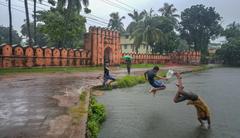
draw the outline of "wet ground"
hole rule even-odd
[[[83,72],[81,73],[60,73],[40,74],[42,73],[30,74],[26,73],[22,74],[16,74],[0,76],[0,138],[4,137],[8,138],[17,137],[44,137],[49,130],[49,122],[59,116],[66,114],[66,108],[58,106],[59,102],[52,96],[66,94],[66,92],[70,92],[77,93],[83,86],[92,85],[97,85],[101,84],[101,80],[102,72]],[[114,76],[122,76],[126,75],[126,69],[119,69],[113,72]],[[142,74],[145,69],[133,69],[134,74]],[[190,67],[176,66],[178,67],[172,67],[180,70],[192,69]],[[163,69],[168,69],[168,67],[163,67]]]
[[[44,137],[49,128],[49,121],[60,115],[66,114],[66,108],[58,106],[58,101],[52,98],[52,96],[57,95],[63,95],[66,91],[70,92],[77,92],[81,87],[91,83],[81,79],[81,76],[73,75],[55,74],[53,75],[32,75],[13,77],[5,77],[0,80],[0,137],[36,137]],[[97,76],[89,76],[94,78]]]
[[[139,85],[131,88],[119,89],[111,91],[106,91],[103,96],[98,97],[98,101],[106,105],[107,111],[107,118],[102,127],[99,137],[102,138],[174,138],[239,138],[240,132],[240,118],[239,120],[240,112],[240,93],[239,89],[240,75],[240,68],[216,68],[218,69],[213,69],[200,73],[184,75],[184,83],[186,90],[190,90],[203,97],[210,107],[212,116],[212,126],[209,130],[199,127],[199,123],[197,119],[195,108],[192,106],[187,106],[185,101],[177,104],[173,103],[173,99],[176,89],[174,85],[176,81],[173,81],[167,85],[167,90],[161,92],[154,97],[147,92],[150,87],[148,84]]]

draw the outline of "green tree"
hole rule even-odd
[[[124,25],[122,22],[123,18],[124,20],[125,18],[123,15],[120,19],[119,14],[118,12],[114,12],[116,13],[111,13],[110,15],[110,19],[108,25],[109,28],[115,30],[119,31],[121,33],[125,32]]]
[[[225,62],[222,63],[227,64],[233,66],[240,66],[240,24],[235,22],[234,22],[230,24],[229,24],[223,32],[223,34],[226,38],[227,39],[227,43],[224,44],[221,48],[222,49],[217,50],[216,54],[218,58],[219,58]]]
[[[44,34],[40,32],[40,29],[42,25],[41,24],[37,24],[36,28],[34,26],[35,26],[33,22],[31,23],[30,24],[30,33],[33,34],[35,30],[36,29],[36,36],[35,45],[42,46],[46,46],[47,44],[47,35]],[[22,35],[26,36],[27,38],[28,36],[27,24],[26,23],[21,26],[21,31]]]
[[[54,9],[53,9],[49,11],[41,11],[38,17],[38,20],[44,23],[40,28],[40,31],[45,34],[46,34],[48,38],[48,42],[50,46],[65,47],[80,47],[80,43],[83,38],[83,33],[86,31],[85,26],[86,19],[78,14],[79,13],[71,13],[71,16],[67,17],[64,15],[66,15],[68,11],[66,10],[61,11]],[[66,19],[66,17],[69,21],[67,25],[65,24]]]
[[[202,59],[201,57],[202,62],[206,62],[206,57],[208,53],[208,45],[210,41],[210,39],[214,39],[215,38],[221,33],[222,29],[221,25],[220,24],[221,18],[219,14],[215,11],[215,8],[211,7],[206,7],[203,5],[195,5],[190,8],[185,9],[181,14],[180,30],[181,36],[181,37],[187,41],[189,45],[193,45],[195,50],[200,51],[201,51],[202,55]]]
[[[0,26],[0,44],[9,42],[9,36],[10,38],[9,31],[9,27],[6,27]],[[21,38],[17,32],[16,30],[12,29],[12,33],[11,31],[12,35],[11,34],[12,38],[12,43],[15,44],[19,44],[21,42]]]
[[[177,20],[180,16],[177,14],[176,13],[177,9],[175,8],[173,4],[164,3],[164,6],[158,10],[158,11],[162,13],[162,16],[169,18],[171,20],[172,24],[177,27],[176,25],[177,25],[178,20]]]
[[[235,22],[234,22],[230,24],[229,24],[223,32],[223,34],[229,42],[230,40],[231,42],[232,37],[234,39],[238,37],[240,37],[240,24]]]
[[[89,0],[58,0],[57,4],[57,8],[60,9],[64,9],[65,6],[67,6],[67,10],[71,12],[75,12],[79,13],[81,10],[82,9],[82,5],[86,6],[85,7],[85,11],[86,13],[90,12],[88,8],[87,8],[89,4]]]
[[[138,24],[140,20],[141,21],[143,19],[145,12],[138,13],[138,12],[134,10],[133,13],[129,13],[127,14],[131,17],[133,21],[129,24],[126,30],[128,32],[131,34],[134,30],[135,26],[136,28],[137,22]]]
[[[231,41],[228,42],[221,47],[221,49],[217,50],[216,54],[217,54],[220,59],[223,60],[223,63],[228,65],[235,66],[240,66],[240,39],[238,38],[232,38]]]
[[[134,39],[134,44],[138,47],[143,43],[145,43],[147,46],[147,52],[150,45],[150,47],[154,47],[155,43],[160,40],[162,36],[162,32],[158,27],[161,23],[161,22],[158,17],[153,15],[153,11],[151,8],[149,13],[148,14],[145,10],[146,15],[145,13],[144,19],[137,24],[134,32],[132,33],[131,38],[132,39]]]

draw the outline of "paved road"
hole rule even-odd
[[[239,138],[240,132],[240,127],[239,129],[240,121],[239,117],[240,115],[240,107],[239,109],[240,101],[239,85],[240,79],[240,68],[218,68],[216,69],[212,69],[201,73],[187,74],[186,75],[183,80],[187,90],[191,90],[203,97],[210,107],[212,114],[212,128],[208,130],[199,127],[199,123],[197,119],[195,108],[191,106],[187,106],[185,102],[177,104],[173,103],[173,98],[176,92],[175,82],[167,83],[167,89],[157,94],[155,98],[147,92],[150,87],[148,84],[139,85],[131,88],[118,89],[111,91],[107,91],[104,95],[97,98],[99,102],[102,102],[107,107],[107,118],[102,127],[99,138]]]

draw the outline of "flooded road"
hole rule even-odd
[[[208,104],[211,110],[212,120],[212,127],[209,131],[200,127],[197,119],[195,107],[186,105],[186,101],[178,104],[173,103],[173,98],[176,92],[175,80],[168,84],[167,85],[167,89],[157,94],[155,98],[147,92],[150,87],[148,84],[139,85],[131,88],[119,89],[105,92],[104,96],[98,97],[98,101],[106,105],[107,111],[107,118],[102,127],[99,137],[102,138],[240,138],[240,120],[239,118],[240,114],[240,68],[216,68],[200,73],[184,75],[184,80],[185,90],[190,90],[204,98],[204,99]]]
[[[71,92],[76,91],[80,88],[90,83],[85,81],[81,76],[73,75],[55,74],[57,75],[38,75],[32,76],[30,75],[26,76],[5,78],[0,81],[0,138],[12,138],[21,137],[25,138],[42,137],[49,137],[45,135],[49,129],[49,121],[60,115],[66,114],[66,108],[58,106],[58,101],[51,96],[58,95],[63,95],[66,90]]]

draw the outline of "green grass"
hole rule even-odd
[[[106,114],[106,110],[103,104],[98,103],[94,97],[91,97],[88,113],[88,118],[87,127],[88,133],[87,133],[89,138],[97,138],[98,134],[100,131],[100,127],[103,122],[104,120],[105,122]]]
[[[82,116],[87,113],[87,108],[86,110],[85,104],[86,100],[87,92],[84,91],[80,94],[79,99],[80,100],[78,105],[71,107],[68,109],[68,112],[72,118],[72,123],[75,124],[79,124],[80,121]]]
[[[132,63],[131,68],[151,68],[157,65],[157,66],[161,67],[165,66],[162,64],[133,64]],[[120,67],[122,68],[126,68],[126,64],[121,64]]]
[[[81,72],[85,72],[100,71],[104,69],[101,67],[33,67],[31,68],[12,68],[2,69],[1,67],[0,71],[0,75],[8,74],[25,73],[55,73],[59,72],[68,73]]]
[[[144,76],[124,76],[124,77],[117,79],[116,82],[117,88],[121,88],[130,87],[134,86],[138,84],[144,83],[146,82]]]

